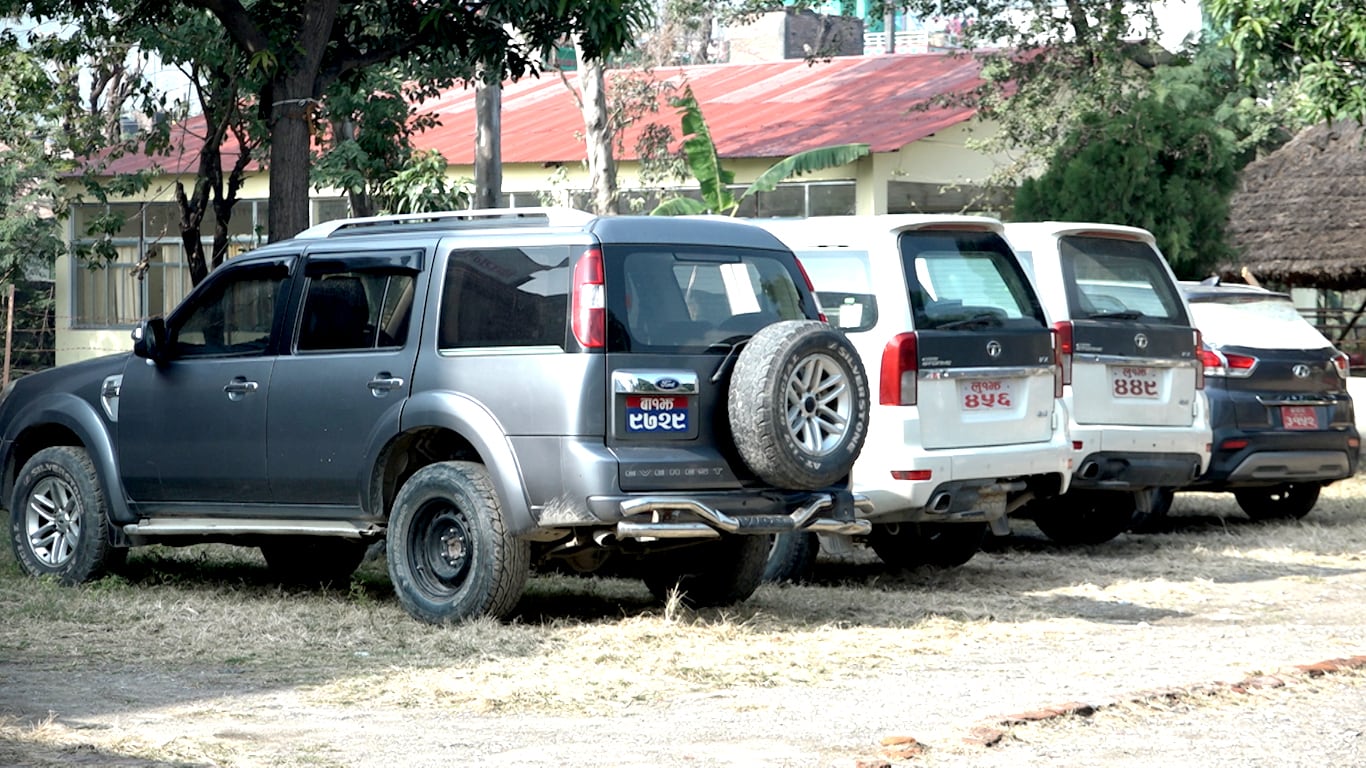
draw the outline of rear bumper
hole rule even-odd
[[[1070,425],[1074,451],[1072,487],[1111,490],[1134,490],[1152,487],[1186,487],[1206,471],[1210,465],[1211,431],[1204,419],[1197,419],[1191,427],[1176,427],[1112,425]]]
[[[1213,490],[1294,482],[1331,481],[1348,477],[1356,473],[1360,457],[1357,433],[1352,429],[1314,432],[1219,432],[1217,446],[1228,440],[1247,440],[1246,446],[1233,450],[1216,449],[1207,473],[1202,475],[1192,487]]]
[[[866,535],[872,526],[858,517],[872,506],[865,497],[845,491],[830,491],[781,496],[736,494],[644,495],[625,497],[591,497],[588,504],[595,509],[613,505],[619,518],[615,526],[615,536],[622,539],[677,539],[716,538],[726,533],[762,535],[800,531],[849,535]]]

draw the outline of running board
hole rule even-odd
[[[234,535],[312,535],[333,536],[357,539],[377,536],[383,533],[383,527],[373,522],[317,520],[201,517],[176,517],[170,518],[145,519],[137,523],[123,526],[123,532],[129,536]]]

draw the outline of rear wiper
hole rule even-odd
[[[750,335],[736,335],[709,345],[706,351],[714,351],[724,347],[728,349],[726,354],[710,378],[710,382],[715,384],[720,382],[728,368],[737,357],[741,350],[751,337]]]
[[[992,313],[979,313],[968,317],[939,324],[934,328],[946,330],[993,327],[998,327],[1003,324],[999,315]]]
[[[1090,313],[1087,319],[1103,319],[1126,320],[1133,320],[1138,319],[1144,316],[1143,312],[1132,310],[1122,310],[1120,311],[1102,311]]]

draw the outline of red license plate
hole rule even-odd
[[[626,430],[631,433],[660,433],[675,434],[688,432],[689,424],[688,397],[681,396],[629,395],[626,400]]]
[[[1319,424],[1315,408],[1311,406],[1281,406],[1282,426],[1288,430],[1319,430]]]

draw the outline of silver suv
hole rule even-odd
[[[402,605],[414,616],[431,623],[512,612],[534,562],[559,560],[590,570],[614,554],[639,559],[641,576],[658,596],[678,586],[694,605],[724,604],[747,598],[760,582],[772,532],[863,533],[847,478],[867,432],[869,383],[853,347],[824,321],[794,255],[772,236],[739,223],[640,217],[598,218],[575,211],[536,208],[334,221],[237,258],[210,275],[171,314],[138,325],[133,352],[55,369],[19,380],[0,403],[0,465],[13,549],[24,570],[73,584],[95,578],[135,545],[226,542],[260,547],[269,566],[288,578],[347,579],[371,542],[384,537],[390,576]]]
[[[889,566],[958,566],[974,556],[989,526],[1007,532],[1007,515],[1030,501],[1066,491],[1071,455],[1063,418],[1055,406],[1061,381],[1052,334],[1035,291],[1003,236],[1001,222],[983,216],[885,215],[754,221],[792,247],[808,271],[830,322],[848,335],[868,368],[875,370],[879,388],[866,447],[854,467],[854,488],[873,502],[867,543]],[[789,564],[770,568],[770,576],[800,576],[815,554],[811,540],[787,536],[774,553]],[[833,550],[840,542],[826,536],[826,544]]]

